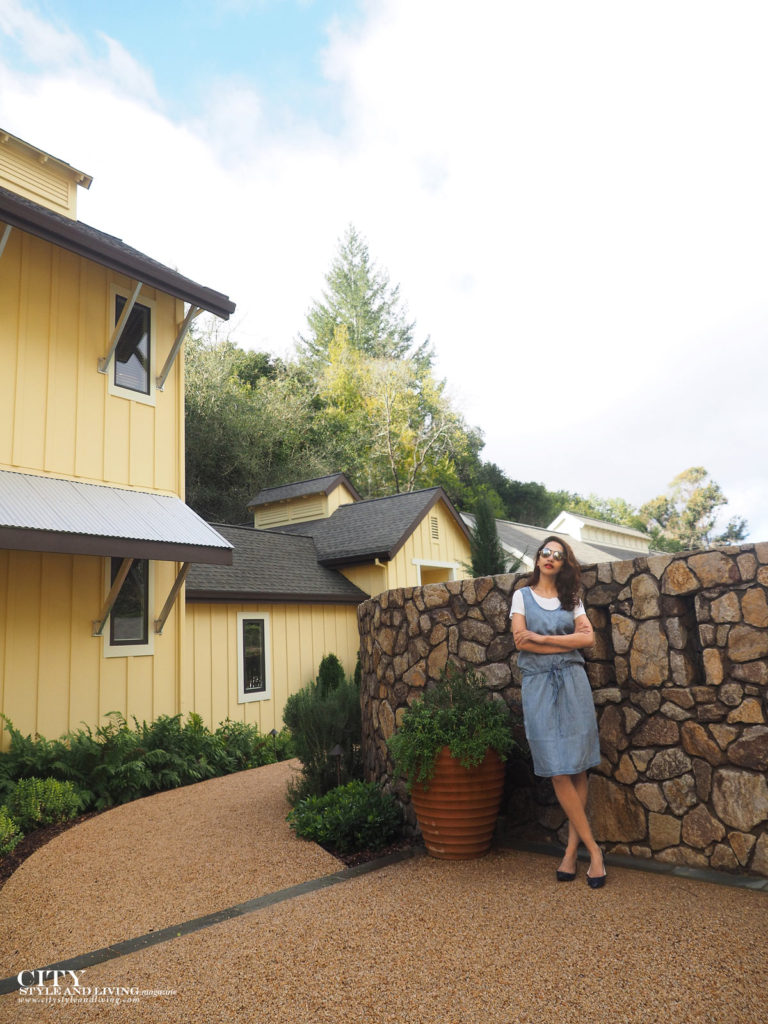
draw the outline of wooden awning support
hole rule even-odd
[[[2,257],[5,248],[9,237],[11,232],[11,224],[6,224],[0,236],[0,257]]]
[[[171,590],[158,619],[154,621],[154,629],[156,634],[162,634],[165,623],[172,609],[179,592],[185,580],[191,563],[185,562],[181,566]]]
[[[132,557],[124,558],[100,613],[100,618],[93,621],[93,627],[92,636],[97,637],[102,636],[104,627],[134,560]]]
[[[109,343],[109,348],[106,356],[98,360],[98,371],[106,375],[123,331],[140,292],[142,287],[142,282],[138,281],[130,298],[126,303],[123,309],[120,317],[115,327]]]
[[[164,388],[164,384],[177,356],[185,337],[192,322],[202,311],[201,307],[191,305],[180,328],[175,341],[168,356],[160,374],[156,379],[156,389],[162,391]]]

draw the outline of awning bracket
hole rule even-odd
[[[9,237],[11,232],[11,224],[6,224],[0,236],[0,257],[2,257],[5,248]]]
[[[164,391],[164,385],[191,324],[194,319],[203,311],[201,307],[191,305],[178,332],[177,336],[160,374],[156,379],[156,390]]]
[[[130,298],[126,303],[123,309],[120,317],[115,327],[109,344],[109,348],[106,356],[98,360],[98,369],[100,373],[106,374],[108,370],[123,331],[137,299],[142,287],[142,282],[138,281]]]
[[[154,625],[155,634],[162,634],[165,623],[172,609],[179,592],[184,583],[190,566],[190,562],[185,562],[181,567],[167,599],[160,614],[159,618],[155,620]]]
[[[103,635],[104,627],[125,580],[130,570],[134,560],[131,556],[123,559],[122,563],[103,606],[101,610],[99,619],[93,621],[93,627],[92,636],[99,637]]]

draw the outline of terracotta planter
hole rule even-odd
[[[436,858],[453,860],[477,858],[489,851],[496,823],[504,785],[505,767],[495,751],[489,749],[483,761],[472,769],[465,769],[459,761],[451,756],[449,748],[445,746],[438,756],[435,767],[435,774],[426,789],[419,783],[414,784],[412,791],[412,802],[428,853]]]

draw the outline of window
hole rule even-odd
[[[238,703],[242,703],[271,698],[271,663],[270,652],[269,619],[267,614],[238,613]]]
[[[105,657],[124,657],[134,655],[149,655],[154,653],[154,635],[151,631],[150,602],[153,575],[151,563],[147,560],[135,559],[114,602],[109,619],[109,629],[105,633]],[[111,588],[123,562],[123,558],[115,557],[109,560],[109,577],[106,588]]]
[[[146,395],[150,395],[151,365],[151,310],[146,306],[136,302],[133,307],[123,330],[115,352],[114,363],[114,383],[116,387],[125,388]],[[124,296],[115,295],[115,325],[118,321],[127,301]]]

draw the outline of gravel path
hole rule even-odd
[[[0,1023],[77,1022],[250,1022],[268,1024],[648,1024],[763,1024],[768,1014],[768,897],[763,893],[611,867],[606,889],[590,891],[581,872],[575,884],[555,884],[553,858],[501,849],[478,861],[450,863],[421,856],[80,972],[79,985],[173,992],[167,995],[121,995],[119,1003],[21,1003],[19,993],[0,997]],[[315,846],[295,839],[285,823],[284,786],[291,767],[281,764],[163,794],[116,809],[62,834],[27,860],[0,892],[1,950],[5,976],[103,946],[338,870],[340,863]]]

